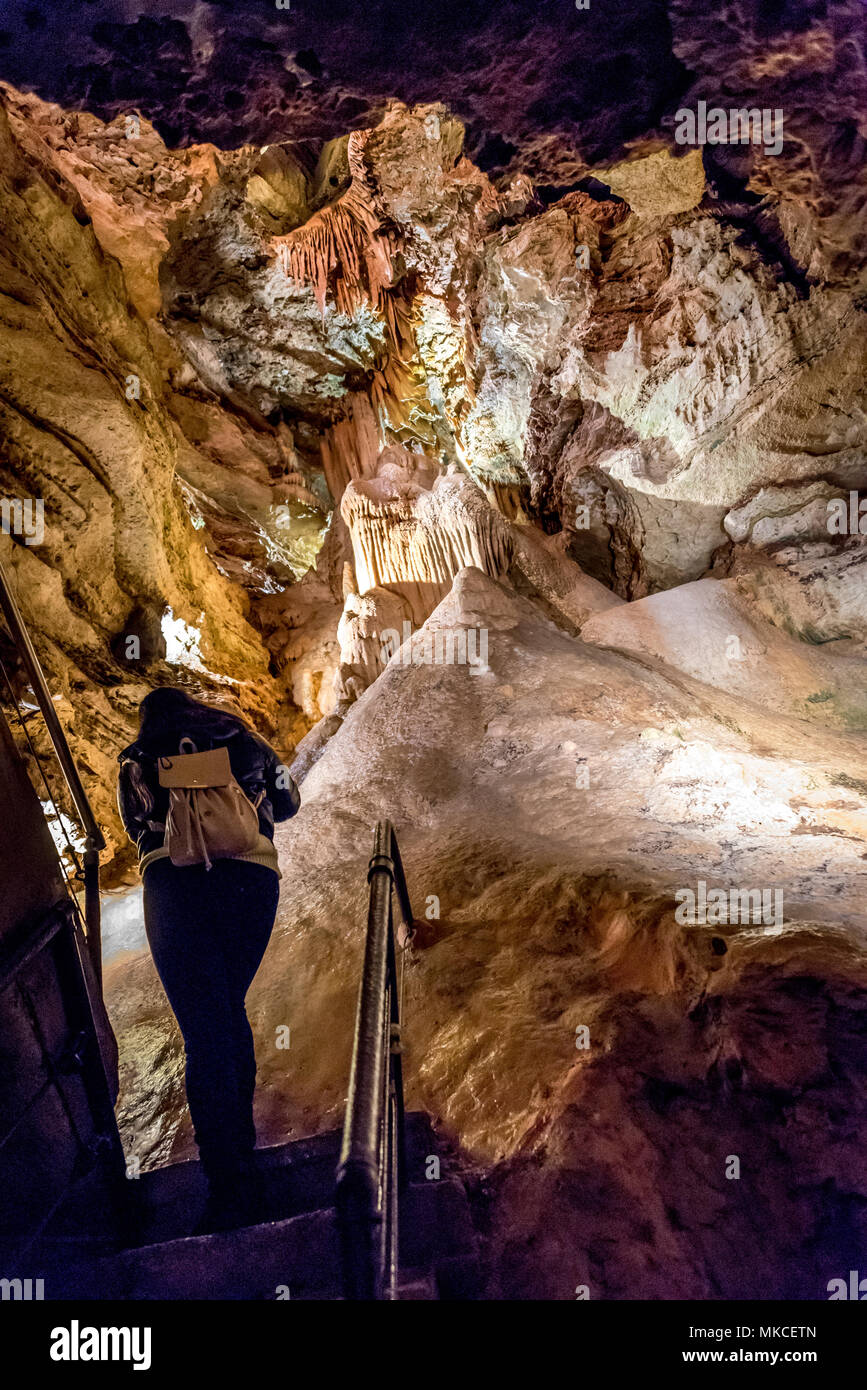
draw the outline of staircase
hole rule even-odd
[[[45,1291],[52,1298],[140,1299],[333,1300],[342,1298],[341,1253],[334,1199],[334,1177],[341,1147],[341,1131],[334,1131],[255,1152],[261,1192],[260,1221],[244,1228],[210,1234],[192,1234],[204,1212],[206,1187],[198,1161],[170,1165],[128,1180],[134,1243],[118,1253],[80,1252],[75,1258],[68,1246],[59,1260],[64,1234],[58,1229],[42,1248],[57,1271]],[[402,1203],[397,1299],[464,1300],[480,1296],[478,1252],[465,1189],[459,1177],[452,1173],[426,1113],[412,1111],[406,1115],[407,1184]],[[437,1181],[424,1178],[432,1155],[439,1157],[441,1176]],[[73,1226],[83,1228],[79,1212]]]

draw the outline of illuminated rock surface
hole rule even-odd
[[[337,1123],[345,1100],[373,824],[384,815],[397,824],[420,928],[405,980],[410,1103],[431,1110],[477,1176],[475,1198],[493,1296],[646,1298],[818,1297],[864,1253],[867,573],[867,377],[863,13],[847,1],[779,9],[743,0],[710,22],[695,0],[596,8],[461,5],[436,23],[406,3],[332,4],[326,25],[305,8],[141,1],[123,22],[113,6],[69,0],[61,43],[46,9],[12,0],[1,22],[0,138],[0,491],[45,501],[45,534],[32,545],[0,533],[0,546],[108,840],[111,879],[134,880],[114,808],[114,764],[147,689],[170,681],[242,708],[303,775],[301,815],[277,834],[284,874],[277,930],[249,1000],[260,1065],[259,1124],[263,1143]],[[105,985],[122,1057],[121,1119],[128,1148],[150,1166],[191,1153],[179,1038],[146,952],[133,950],[126,902],[117,905]],[[784,111],[783,149],[675,143],[676,110],[717,101]],[[717,890],[782,892],[780,922],[683,922],[677,894]]]

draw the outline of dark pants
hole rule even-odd
[[[267,947],[274,922],[279,894],[278,874],[265,866],[230,860],[217,860],[209,871],[203,866],[177,868],[167,859],[153,862],[144,874],[144,913],[147,938],[161,980],[185,1043],[187,1098],[203,1167],[210,1178],[233,1173],[251,1154],[257,1142],[252,1114],[256,1069],[253,1039],[245,1008],[245,997]]]

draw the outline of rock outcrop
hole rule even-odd
[[[158,359],[147,327],[130,296],[122,267],[101,244],[92,218],[73,183],[60,173],[49,143],[14,103],[0,109],[0,201],[2,205],[0,367],[0,426],[3,432],[2,483],[4,494],[41,506],[42,534],[26,538],[4,525],[0,552],[26,621],[36,634],[41,655],[112,850],[122,847],[113,791],[116,754],[130,736],[135,706],[159,672],[172,677],[152,628],[166,614],[187,633],[196,658],[187,662],[214,692],[222,687],[255,717],[275,726],[276,704],[263,643],[249,623],[247,597],[221,577],[197,535],[174,482],[179,450]]]
[[[660,662],[701,681],[735,695],[747,703],[771,701],[774,708],[811,722],[815,720],[842,728],[867,730],[867,700],[863,656],[831,643],[800,641],[764,620],[734,580],[703,579],[590,618],[581,630],[583,640]]]

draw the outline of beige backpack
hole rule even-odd
[[[228,750],[225,746],[198,753],[192,740],[183,738],[178,755],[159,758],[159,784],[169,790],[169,806],[166,819],[164,844],[174,865],[181,867],[204,863],[209,870],[214,859],[233,858],[253,850],[258,842],[260,832],[257,811],[233,776]]]

